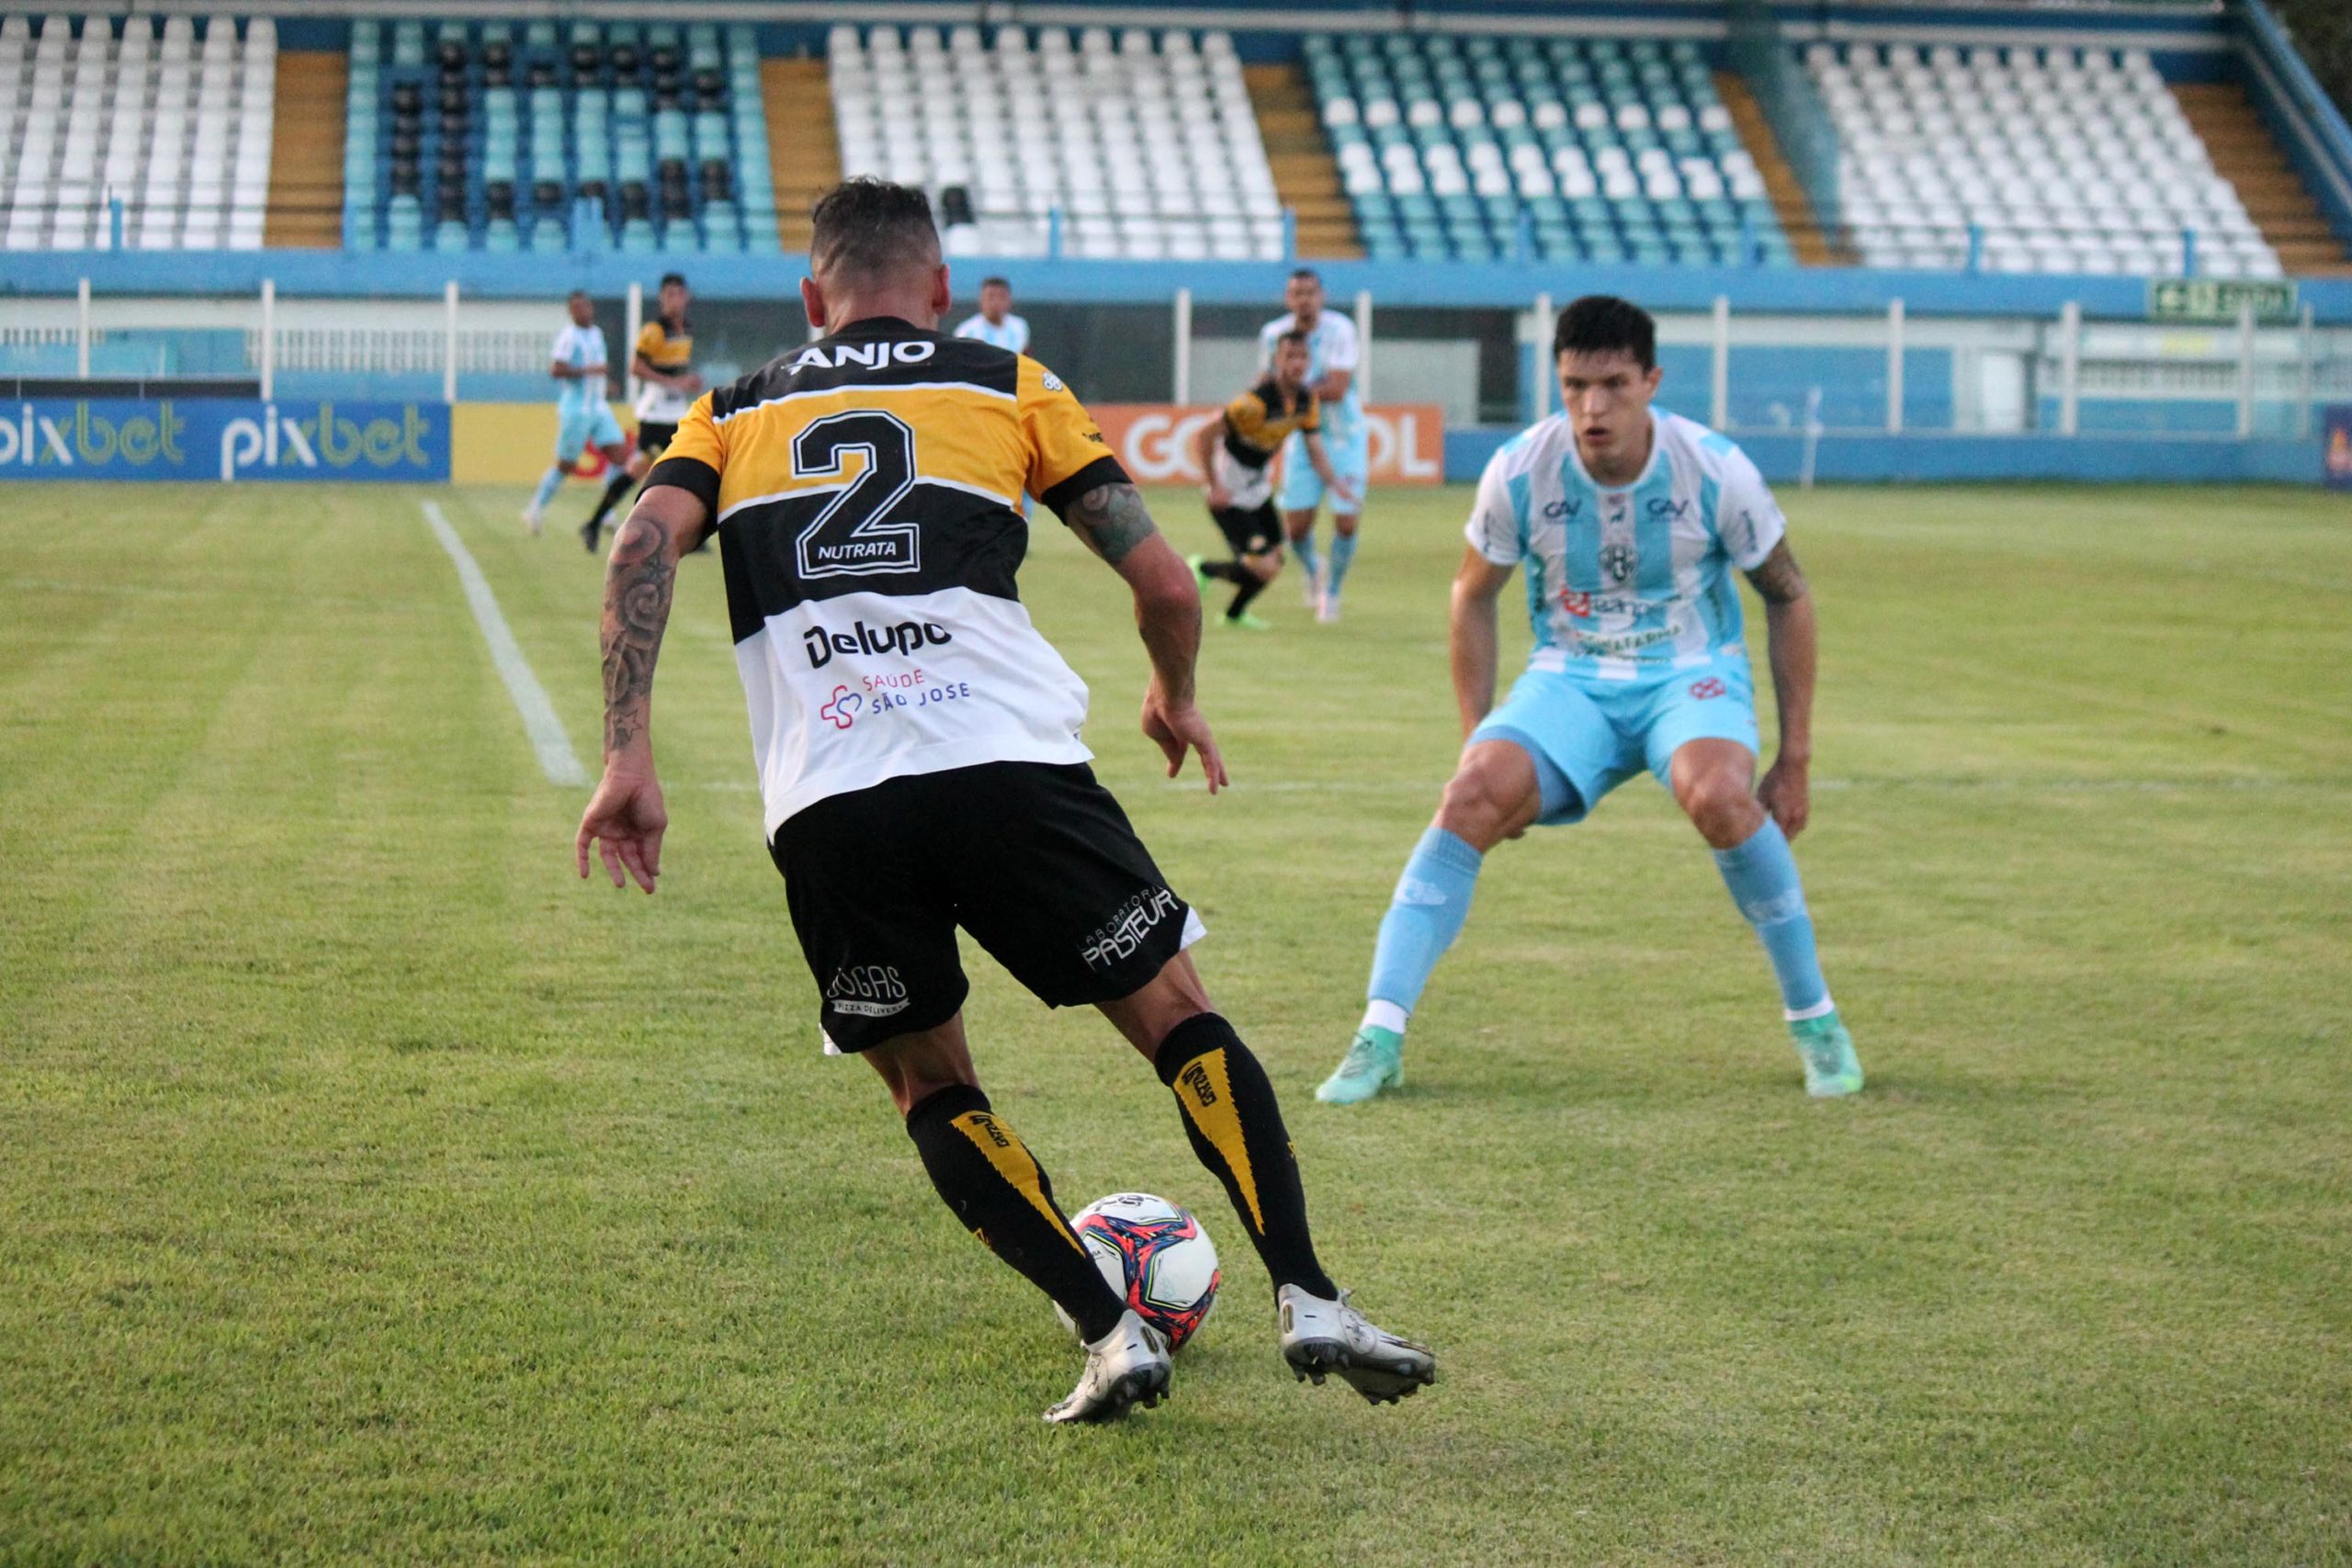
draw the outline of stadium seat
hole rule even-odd
[[[712,243],[732,251],[765,230],[774,251],[774,205],[756,33],[751,27],[535,20],[526,24],[448,20],[430,28],[416,21],[352,23],[345,240],[349,246],[415,249],[429,214],[432,248],[548,252],[569,249],[575,201],[604,212],[609,242],[626,250],[700,249]]]
[[[2177,271],[2184,258],[2183,233],[2195,233],[2199,272],[2225,276],[2278,266],[2229,183],[2214,175],[2209,155],[2143,50],[1935,47],[1812,44],[1800,56],[1840,135],[1840,182],[1848,237],[1866,265],[1936,268],[1964,267],[1976,249],[1978,265],[1989,271],[2147,275]]]
[[[1381,39],[1310,40],[1306,51],[1308,76],[1362,232],[1373,254],[1406,254],[1489,260],[1532,253],[1546,259],[1619,259],[1611,220],[1622,216],[1649,237],[1639,254],[1661,263],[1678,257],[1713,265],[1718,252],[1688,220],[1671,246],[1655,224],[1666,204],[1765,193],[1695,47],[1618,40],[1392,34]],[[1423,210],[1405,204],[1434,197],[1444,206]],[[1758,224],[1778,238],[1768,205]],[[1576,224],[1566,203],[1584,204]]]
[[[1057,233],[1072,254],[1276,259],[1283,249],[1279,201],[1232,39],[1223,33],[1129,28],[997,28],[992,44],[975,28],[839,28],[830,36],[829,70],[844,175],[875,174],[934,188],[962,185],[969,193],[974,220],[948,237],[958,254],[1038,254],[1049,249]]]

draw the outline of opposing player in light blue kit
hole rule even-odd
[[[1288,313],[1264,325],[1260,335],[1261,367],[1269,376],[1282,338],[1294,332],[1305,333],[1310,353],[1309,384],[1320,406],[1323,442],[1337,485],[1328,484],[1305,451],[1305,437],[1294,434],[1285,446],[1278,502],[1289,545],[1302,565],[1306,604],[1323,623],[1338,620],[1341,589],[1353,558],[1369,463],[1368,428],[1355,382],[1362,358],[1355,321],[1328,309],[1318,274],[1304,267],[1292,274],[1284,289]],[[1313,534],[1317,510],[1328,495],[1332,513],[1333,536],[1328,556],[1317,556]]]
[[[1789,841],[1806,823],[1815,648],[1815,611],[1775,502],[1753,464],[1724,436],[1650,405],[1659,381],[1652,318],[1623,299],[1587,296],[1560,313],[1555,347],[1565,410],[1505,444],[1486,469],[1465,532],[1470,545],[1453,589],[1452,672],[1467,742],[1436,817],[1408,861],[1379,931],[1364,1019],[1342,1064],[1317,1092],[1325,1103],[1358,1103],[1400,1082],[1406,1024],[1437,961],[1461,931],[1485,853],[1530,826],[1578,822],[1609,791],[1645,768],[1665,784],[1709,845],[1728,889],[1770,956],[1810,1094],[1825,1098],[1857,1093],[1864,1076],[1817,964],[1814,931]],[[1745,573],[1767,604],[1768,646],[1779,710],[1779,754],[1758,785],[1758,733],[1734,569]],[[1535,639],[1528,669],[1497,709],[1497,596],[1514,570],[1523,568]]]
[[[535,537],[542,531],[545,508],[592,443],[616,469],[625,469],[631,479],[641,479],[650,466],[641,453],[634,455],[606,400],[609,375],[608,355],[602,329],[595,323],[593,304],[586,293],[575,290],[566,301],[570,322],[557,333],[550,351],[550,375],[559,382],[559,428],[553,460],[521,516]]]

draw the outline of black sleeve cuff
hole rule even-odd
[[[703,502],[711,513],[711,525],[717,525],[719,474],[706,463],[692,457],[677,457],[664,458],[654,465],[646,477],[642,489],[669,486],[686,491]]]
[[[1106,455],[1093,460],[1076,472],[1051,487],[1038,499],[1066,522],[1068,505],[1079,496],[1104,485],[1131,482],[1126,472],[1115,457]]]

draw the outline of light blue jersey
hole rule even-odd
[[[1687,418],[1654,410],[1652,455],[1641,476],[1623,489],[1603,489],[1585,471],[1567,419],[1555,414],[1504,445],[1487,466],[1464,534],[1473,547],[1496,566],[1523,565],[1534,639],[1528,668],[1592,681],[1634,681],[1745,655],[1741,604],[1732,572],[1758,568],[1783,536],[1786,521],[1755,466],[1730,440]]]
[[[1319,312],[1316,325],[1308,333],[1310,385],[1318,384],[1326,374],[1334,370],[1351,372],[1351,384],[1344,398],[1321,401],[1322,432],[1328,447],[1335,449],[1356,440],[1363,425],[1363,411],[1353,376],[1360,368],[1360,344],[1354,321],[1341,313],[1326,308]],[[1287,312],[1261,328],[1259,343],[1261,371],[1271,373],[1275,346],[1280,337],[1295,329],[1295,314]]]
[[[1030,328],[1024,318],[1009,312],[1001,322],[990,322],[984,314],[975,313],[955,327],[954,335],[959,338],[978,340],[1016,353],[1026,353],[1030,339]]]
[[[584,327],[569,323],[557,333],[550,354],[550,362],[597,373],[580,378],[567,378],[559,382],[559,412],[567,416],[585,415],[592,406],[603,407],[605,392],[605,373],[609,361],[602,328],[594,324]]]

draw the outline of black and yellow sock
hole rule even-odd
[[[1223,1184],[1276,1287],[1295,1284],[1328,1300],[1339,1292],[1316,1259],[1297,1164],[1270,1082],[1254,1055],[1222,1016],[1204,1012],[1182,1022],[1162,1041],[1157,1057],[1158,1072],[1178,1099],[1196,1156]]]
[[[630,477],[625,468],[616,471],[608,482],[589,521],[591,525],[600,525],[637,481]]]
[[[1261,592],[1266,585],[1264,581],[1245,570],[1243,576],[1233,600],[1226,613],[1228,619],[1237,619],[1242,615],[1250,603]]]
[[[937,1191],[959,1219],[983,1244],[1060,1305],[1090,1343],[1114,1328],[1126,1306],[1106,1282],[1053,1199],[1049,1179],[1015,1133],[992,1112],[987,1096],[975,1086],[953,1086],[933,1092],[907,1112],[907,1130]]]

